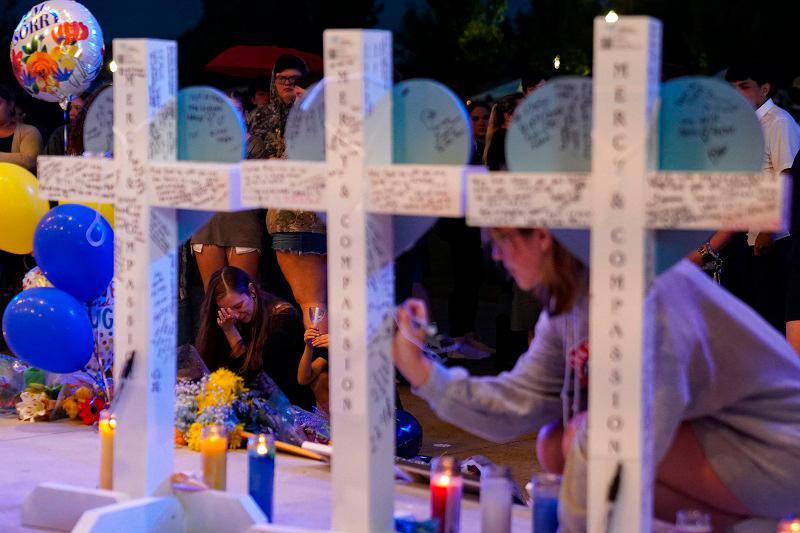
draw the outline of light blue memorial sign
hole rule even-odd
[[[699,77],[684,77],[665,82],[661,88],[661,105],[658,125],[659,147],[659,170],[682,171],[760,171],[764,148],[762,129],[751,105],[727,83],[713,78]],[[664,270],[704,242],[712,232],[706,231],[677,231],[663,230],[657,232],[656,267],[658,272]]]
[[[591,172],[592,78],[568,76],[553,79],[524,99],[515,112],[506,137],[506,157],[509,170],[516,172],[529,172],[566,173]],[[588,230],[550,228],[557,239],[583,261],[588,262],[590,234]],[[575,202],[575,196],[555,197],[552,204],[547,207],[548,211],[562,211],[561,202],[565,208]],[[570,189],[574,195],[584,194],[584,189]]]
[[[662,85],[660,114],[653,127],[657,127],[659,169],[681,171],[756,171],[760,169],[763,147],[761,128],[751,106],[728,84],[712,78],[690,77],[670,81]],[[592,83],[590,78],[563,77],[552,80],[524,100],[517,109],[507,135],[506,152],[509,169],[519,172],[588,172],[591,168],[591,133]],[[709,231],[659,230],[656,234],[656,271],[660,273],[699,246],[709,235]],[[588,230],[554,229],[554,233],[559,240],[583,260],[588,260],[590,235]],[[643,140],[641,149],[647,149],[649,144]],[[563,198],[566,205],[572,202],[572,198]]]
[[[113,89],[110,85],[99,91],[92,101],[86,112],[83,129],[83,137],[84,151],[93,154],[102,154],[113,155],[114,145],[113,122]]]
[[[236,163],[246,157],[246,130],[243,118],[226,95],[218,90],[210,87],[190,87],[178,91],[178,159],[184,161],[198,161],[228,163]]]
[[[392,164],[433,164],[464,165],[469,161],[473,142],[467,111],[456,95],[443,85],[431,80],[421,79],[401,82],[393,87],[391,96],[381,100],[370,110],[365,126],[365,156],[368,165],[382,163],[369,158],[377,152],[370,147],[383,145],[387,136],[391,136]],[[300,102],[293,107],[287,120],[286,135],[287,157],[292,160],[325,161],[324,96],[324,81],[308,89]],[[437,219],[432,217],[394,216],[395,256],[409,249],[430,227]],[[391,117],[391,131],[387,126]]]
[[[764,145],[761,127],[751,105],[727,83],[712,78],[696,77],[683,77],[663,83],[661,90],[661,109],[659,119],[659,170],[746,171],[759,171],[761,167]]]
[[[246,157],[246,130],[243,118],[227,96],[219,90],[209,87],[188,87],[178,92],[178,159],[184,161],[196,161],[226,163],[237,163]],[[178,210],[178,242],[183,242],[210,220],[214,213],[205,211]]]
[[[507,133],[506,146],[506,157],[509,170],[519,172],[589,172],[591,168],[592,83],[591,78],[577,77],[563,77],[551,80],[524,100],[517,108]]]
[[[243,119],[224,93],[209,87],[190,87],[179,91],[177,104],[178,120],[178,160],[228,163],[237,163],[246,157],[246,129]],[[88,108],[84,126],[84,150],[88,153],[113,155],[113,90],[110,86],[101,90]],[[215,213],[206,211],[178,210],[178,234],[179,242],[185,241],[209,220]]]

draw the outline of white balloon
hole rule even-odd
[[[24,15],[14,31],[11,42],[11,63],[16,79],[27,92],[36,98],[65,105],[76,96],[86,91],[103,66],[104,43],[102,32],[95,18],[82,4],[69,0],[50,0],[37,5]]]

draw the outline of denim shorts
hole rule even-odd
[[[272,233],[272,249],[276,251],[303,254],[310,254],[325,255],[327,252],[327,236],[324,234],[308,232],[286,232],[282,233]]]

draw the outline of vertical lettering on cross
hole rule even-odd
[[[174,111],[177,81],[168,77],[176,74],[174,43],[142,40],[115,40],[114,49],[118,69],[115,75],[115,85],[121,97],[115,99],[115,129],[121,133],[115,136],[115,157],[120,158],[116,201],[115,277],[118,295],[115,301],[116,333],[114,373],[117,380],[129,357],[134,357],[133,370],[115,407],[119,425],[117,431],[114,487],[134,497],[152,496],[166,481],[173,464],[173,449],[166,446],[143,446],[141,442],[170,442],[174,433],[171,417],[153,417],[154,412],[172,411],[174,403],[176,324],[176,232],[174,209],[150,209],[149,204],[149,182],[146,172],[147,159],[172,160],[176,158],[176,124]]]
[[[391,217],[368,214],[364,127],[369,111],[391,88],[391,33],[378,31],[329,30],[324,33],[324,49],[327,78],[325,90],[326,156],[329,167],[328,194],[333,196],[328,203],[329,318],[331,346],[331,411],[333,440],[349,453],[336,455],[333,461],[333,530],[360,533],[392,530],[393,503],[394,373],[390,351],[394,297],[393,250]],[[385,146],[370,145],[371,162],[391,164],[391,146],[388,141]]]
[[[648,531],[652,509],[649,446],[645,433],[649,407],[647,396],[650,382],[642,355],[644,298],[648,278],[647,235],[645,228],[645,175],[649,167],[647,142],[653,105],[658,89],[660,66],[660,26],[657,21],[644,17],[622,17],[615,23],[607,23],[601,17],[595,20],[593,127],[593,204],[591,284],[593,295],[590,317],[590,344],[593,353],[590,357],[589,486],[589,513],[587,522],[590,532],[604,531],[607,492],[618,463],[623,465],[623,478],[613,531]]]

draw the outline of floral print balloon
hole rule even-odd
[[[22,87],[31,95],[42,100],[60,103],[63,107],[76,96],[86,91],[99,72],[103,65],[104,44],[102,32],[95,18],[82,4],[69,0],[50,0],[34,6],[20,21],[13,34],[11,42],[11,62],[14,75]]]

